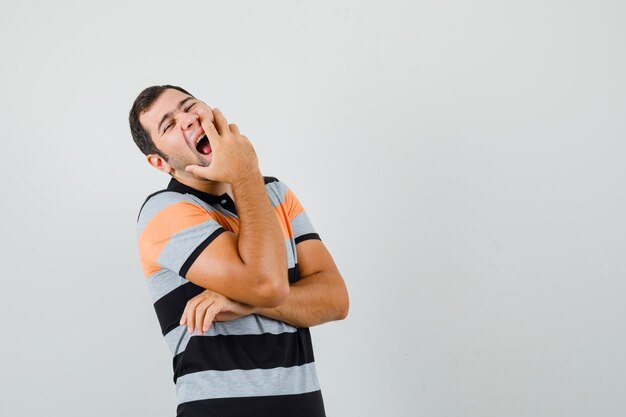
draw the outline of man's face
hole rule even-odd
[[[212,159],[211,150],[204,131],[200,124],[199,112],[206,116],[213,123],[211,109],[201,101],[175,89],[166,89],[153,104],[149,110],[141,114],[139,118],[141,124],[152,139],[157,148],[167,156],[167,162],[155,155],[148,157],[149,162],[154,166],[177,177],[191,176],[183,169],[188,165],[193,164],[208,166]]]

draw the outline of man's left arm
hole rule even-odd
[[[344,319],[348,315],[349,299],[345,283],[332,257],[314,229],[297,197],[284,183],[277,182],[278,188],[284,192],[284,204],[291,224],[296,245],[296,255],[299,280],[290,286],[290,292],[286,300],[280,306],[272,308],[256,307],[240,303],[208,290],[189,300],[181,318],[181,325],[186,324],[191,331],[195,327],[198,332],[207,331],[212,321],[226,321],[235,319],[243,315],[256,314],[282,321],[297,327],[309,327],[332,321]]]
[[[220,294],[207,290],[189,300],[181,318],[180,325],[186,325],[189,329],[190,333],[195,331],[200,334],[207,331],[213,321],[229,321],[245,315],[256,314],[282,321],[296,327],[310,327],[331,321],[344,319],[348,315],[349,299],[345,284],[330,254],[320,239],[311,239],[300,242],[296,246],[298,260],[297,265],[300,279],[290,286],[290,292],[285,302],[276,308],[263,308],[246,305],[230,299]]]
[[[258,308],[256,314],[282,321],[297,327],[309,327],[332,321],[346,318],[349,308],[349,299],[345,283],[331,255],[321,240],[315,239],[311,239],[300,242],[296,245],[299,280],[290,286],[290,293],[286,301],[278,307],[270,308]]]

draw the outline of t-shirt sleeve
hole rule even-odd
[[[313,226],[307,214],[299,200],[291,188],[284,183],[281,184],[285,191],[284,202],[286,206],[294,238],[296,244],[306,240],[313,239],[322,240]]]
[[[210,209],[202,206],[195,201],[177,193],[163,193],[151,198],[142,208],[138,220],[138,239],[139,253],[145,276],[149,276],[164,268],[175,272],[184,278],[191,265],[203,250],[218,236],[226,230],[217,221]]]

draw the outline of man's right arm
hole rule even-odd
[[[246,137],[240,134],[235,125],[229,125],[219,110],[214,110],[216,126],[210,123],[205,115],[200,114],[202,126],[210,140],[213,151],[213,158],[209,167],[189,166],[186,171],[213,180],[231,183],[236,202],[240,226],[238,235],[228,231],[223,232],[210,243],[195,260],[187,272],[185,277],[190,281],[200,286],[246,304],[261,307],[273,307],[281,304],[289,294],[289,285],[287,275],[287,258],[283,232],[265,188],[264,180],[258,168],[258,162],[252,146]]]

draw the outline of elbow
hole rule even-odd
[[[349,311],[349,301],[347,295],[344,300],[337,306],[336,320],[343,320],[347,318]]]
[[[256,306],[267,308],[277,307],[284,303],[290,294],[290,289],[288,280],[286,276],[284,277],[281,276],[281,279],[269,279],[259,284],[257,295],[259,299]]]
[[[347,318],[349,311],[349,303],[350,305],[347,289],[344,284],[342,295],[340,298],[339,302],[337,304],[337,320],[343,320]]]

